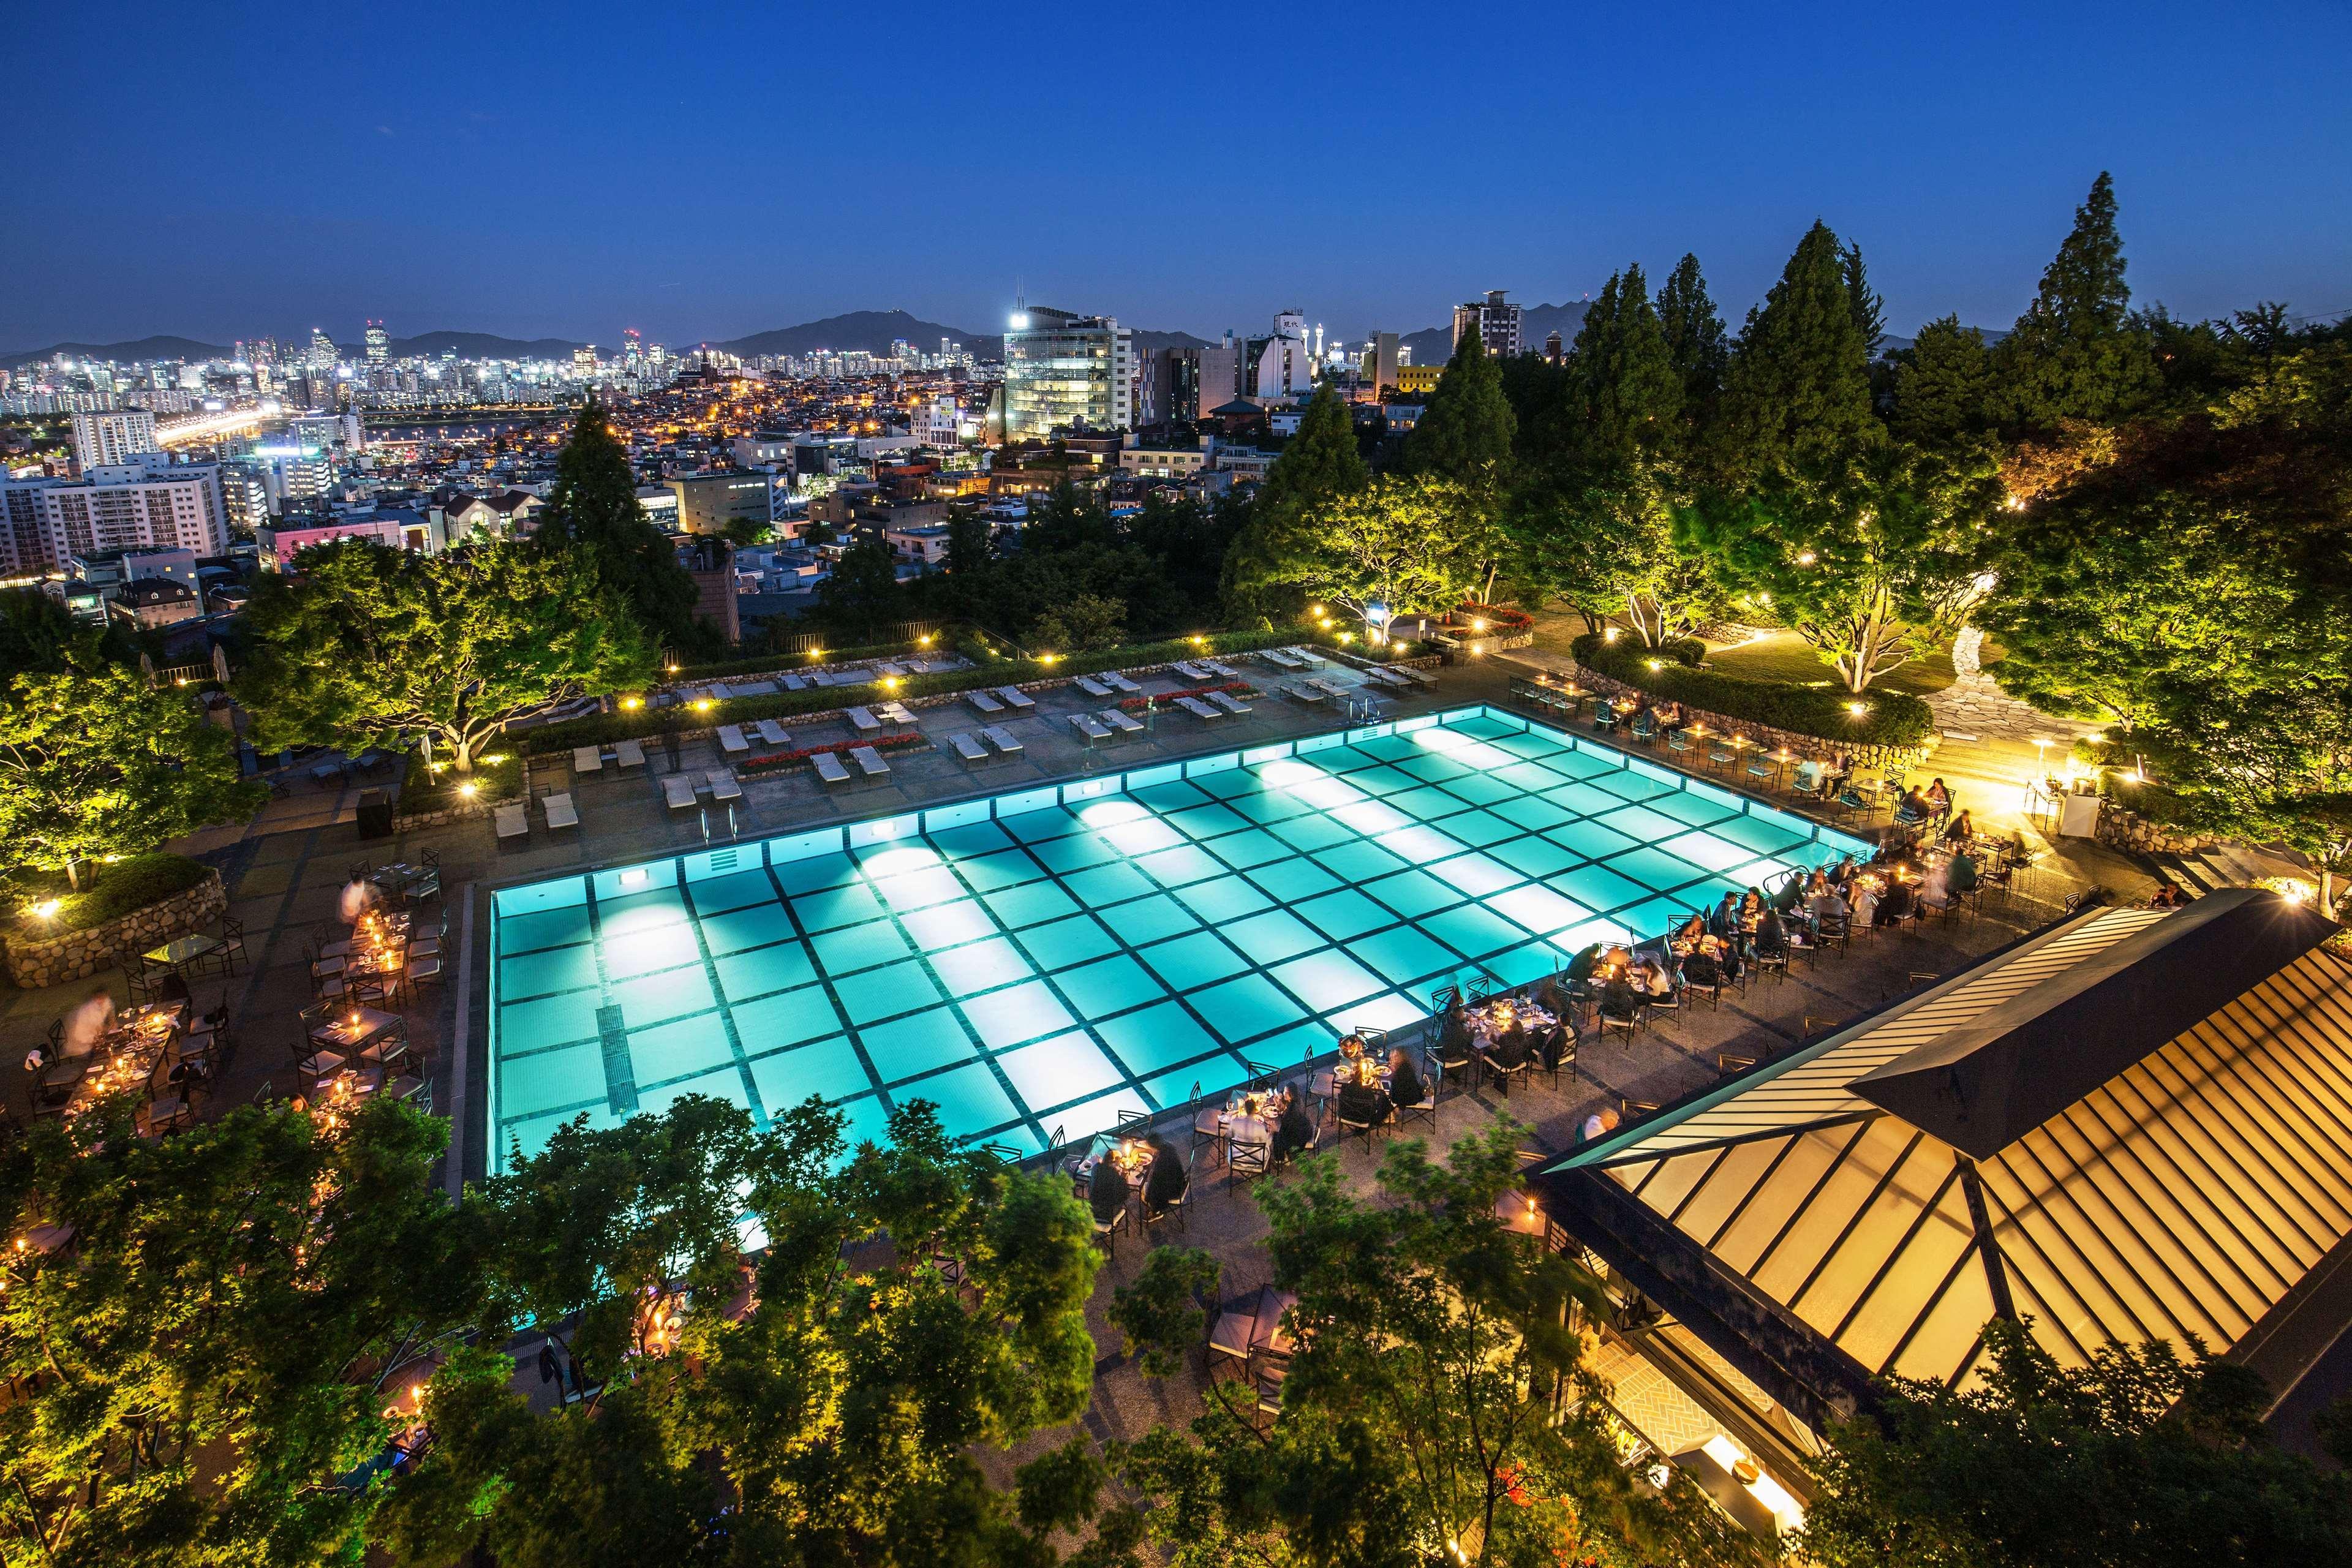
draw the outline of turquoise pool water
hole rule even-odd
[[[1859,841],[1584,738],[1476,707],[504,889],[493,900],[490,1096],[493,1169],[579,1113],[607,1126],[692,1092],[731,1100],[760,1117],[818,1092],[845,1108],[852,1139],[878,1132],[891,1104],[931,1100],[952,1133],[1034,1150],[1115,1125],[1119,1110],[1159,1110],[1327,1048],[1349,1026],[1411,1025],[1439,985],[1482,973],[1515,984],[1541,975],[1587,942],[1640,937],[1778,870],[1867,848]]]

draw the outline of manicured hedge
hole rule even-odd
[[[1904,694],[1884,691],[1864,696],[1868,711],[1858,719],[1847,708],[1853,699],[1841,689],[1757,680],[1690,668],[1683,647],[1648,650],[1622,638],[1612,644],[1599,634],[1586,634],[1572,644],[1573,656],[1583,667],[1654,695],[1730,718],[1838,742],[1890,746],[1915,746],[1924,743],[1933,730],[1932,712],[1922,700]]]
[[[663,731],[665,711],[683,728],[697,729],[835,710],[847,705],[870,703],[886,695],[901,700],[1007,685],[1020,685],[1104,670],[1249,652],[1260,648],[1313,642],[1332,643],[1328,634],[1295,627],[1267,631],[1210,634],[1204,647],[1187,638],[1067,655],[1048,663],[1034,659],[1001,658],[961,670],[906,677],[885,694],[877,683],[825,687],[768,696],[715,700],[707,710],[646,708],[550,724],[526,732],[522,742],[533,756],[567,751],[576,747],[657,735]]]
[[[27,940],[40,940],[95,927],[145,908],[203,882],[210,869],[205,863],[181,855],[159,851],[94,866],[96,879],[86,892],[67,892],[63,877],[26,896],[27,904],[56,897],[61,906],[51,919],[24,918],[16,922],[16,932]]]
[[[696,683],[749,675],[760,675],[804,668],[808,663],[807,654],[769,653],[730,660],[683,666],[674,675],[664,671],[667,681],[672,684]],[[918,653],[915,643],[902,642],[822,649],[821,664],[845,663]]]

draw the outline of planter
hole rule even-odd
[[[2148,855],[2160,853],[2179,856],[2192,855],[2223,841],[2217,837],[2182,831],[2155,822],[2108,799],[2103,800],[2095,828],[2095,841],[2126,854]]]
[[[523,803],[524,797],[520,795],[499,800],[473,800],[453,805],[409,815],[399,814],[396,805],[393,826],[394,834],[488,816],[499,806]]]
[[[104,924],[38,942],[10,938],[5,956],[9,978],[22,989],[38,989],[85,978],[114,965],[126,956],[143,952],[222,917],[227,910],[226,891],[217,870],[211,871],[203,882]]]

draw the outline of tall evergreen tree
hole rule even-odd
[[[1610,279],[1583,318],[1570,360],[1571,395],[1578,405],[1582,447],[1587,461],[1621,463],[1643,460],[1677,444],[1684,393],[1663,325],[1648,297],[1644,276],[1637,263]]]
[[[1878,342],[1885,335],[1885,322],[1883,297],[1870,288],[1863,255],[1858,242],[1850,242],[1842,251],[1842,264],[1849,298],[1866,353],[1874,353]]]
[[[585,547],[603,583],[622,594],[645,631],[672,648],[694,637],[693,611],[697,595],[693,580],[677,563],[674,542],[648,520],[636,500],[635,478],[625,452],[609,425],[606,410],[592,399],[583,406],[558,462],[556,481],[539,517],[537,538],[555,551],[574,544]]]
[[[2147,333],[2132,320],[2112,176],[2103,171],[2076,213],[2074,227],[2042,277],[2039,294],[1996,352],[2002,390],[2001,413],[2008,426],[2027,431],[2053,431],[2064,420],[2107,422],[2142,408],[2158,386],[2158,374]]]
[[[1849,284],[1843,250],[1833,232],[1819,220],[1804,236],[1761,307],[1751,311],[1727,371],[1718,432],[1717,467],[1733,480],[1770,470],[1843,466],[1879,437],[1867,374],[1867,349]]]
[[[1960,325],[1956,315],[1948,315],[1923,325],[1912,348],[1901,355],[1895,372],[1891,426],[1900,437],[1926,447],[1942,449],[1982,433],[1990,425],[1990,401],[1994,391],[1991,359],[1980,331]]]
[[[1685,253],[1659,292],[1656,308],[1671,362],[1683,380],[1686,415],[1695,417],[1715,400],[1730,354],[1727,328],[1707,291],[1696,256]]]
[[[1238,617],[1270,617],[1293,595],[1275,587],[1282,564],[1304,552],[1320,512],[1335,501],[1365,488],[1370,474],[1357,447],[1350,412],[1328,383],[1318,389],[1293,437],[1270,469],[1251,505],[1249,520],[1226,552],[1222,590],[1229,613]]]
[[[1475,497],[1490,498],[1499,487],[1511,455],[1517,420],[1502,390],[1500,373],[1474,328],[1464,333],[1422,416],[1404,444],[1405,466],[1411,474],[1445,479],[1459,485]]]

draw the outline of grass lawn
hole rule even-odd
[[[1744,644],[1710,646],[1708,663],[1722,673],[1754,679],[1808,684],[1836,680],[1836,674],[1795,634],[1777,630],[1759,641]],[[1874,681],[1872,688],[1924,697],[1948,687],[1956,678],[1948,644],[1925,658],[1914,659]],[[1988,642],[1982,654],[1986,664],[1996,662],[2000,649]]]

